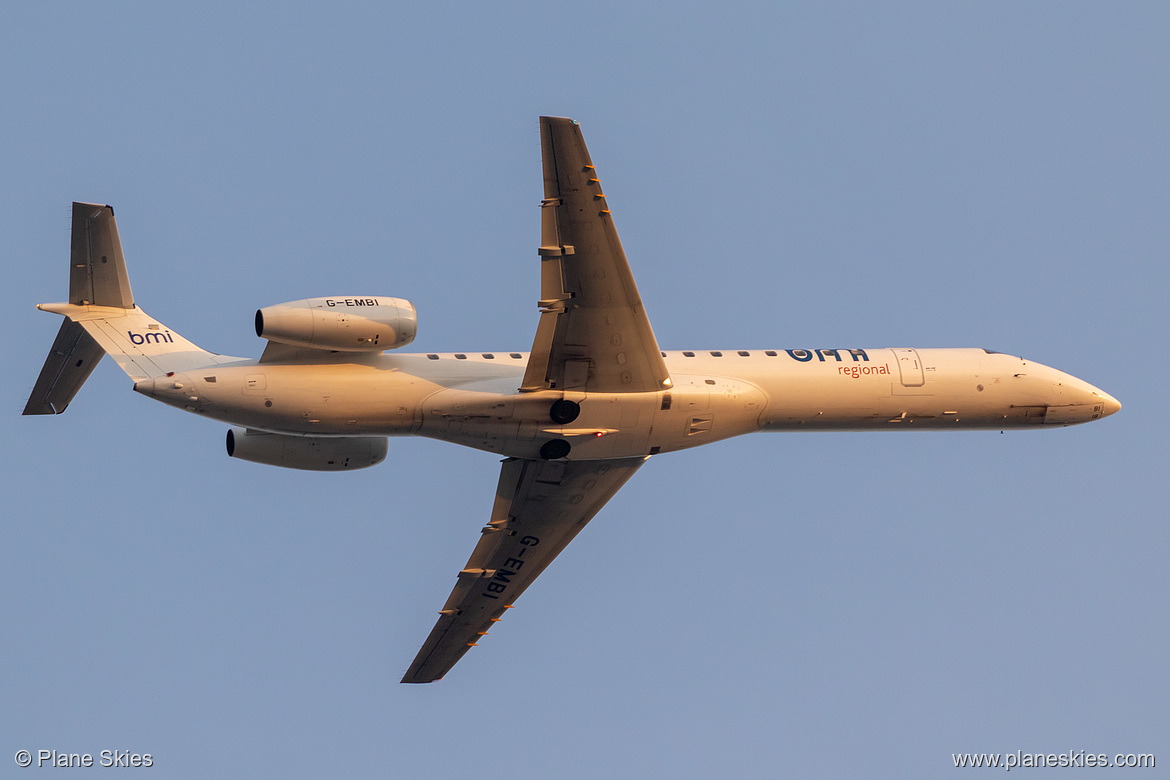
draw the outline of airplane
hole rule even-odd
[[[381,296],[320,297],[261,308],[255,315],[255,333],[268,341],[259,359],[228,357],[205,351],[144,312],[134,301],[112,207],[98,204],[73,203],[69,301],[37,306],[65,317],[23,414],[61,414],[107,352],[133,381],[134,391],[177,408],[229,424],[225,443],[230,457],[287,468],[338,471],[371,467],[386,458],[390,436],[426,436],[504,456],[491,514],[429,636],[401,680],[406,684],[438,681],[497,623],[520,595],[650,457],[758,431],[837,431],[1049,428],[1090,422],[1118,412],[1120,403],[1107,393],[1056,368],[981,348],[827,348],[661,351],[618,237],[610,208],[578,124],[569,118],[540,117],[544,197],[540,204],[540,299],[536,335],[529,353],[400,353],[417,335],[417,312],[408,300]]]

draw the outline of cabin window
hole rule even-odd
[[[777,356],[777,352],[773,350],[766,350],[765,353],[768,356],[772,357],[776,357]]]
[[[691,358],[695,357],[695,353],[690,351],[684,351],[682,354],[686,357]]]
[[[743,351],[741,350],[736,353],[740,356],[746,357],[750,356],[748,351]]]
[[[494,359],[494,354],[490,353],[482,353],[482,357],[486,359]]]
[[[711,379],[707,379],[706,378],[705,383],[709,385],[714,385],[716,384],[715,380]]]
[[[460,353],[455,353],[454,358],[462,360],[467,358],[466,354]]]
[[[435,354],[427,354],[427,358],[431,360],[437,360],[439,359],[439,355]]]
[[[711,350],[710,355],[714,357],[722,357],[723,353],[720,351],[712,351]]]
[[[514,359],[521,359],[522,355],[519,353],[510,353],[510,357]]]

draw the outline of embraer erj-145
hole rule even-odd
[[[268,342],[258,361],[206,352],[147,314],[134,303],[112,208],[79,202],[73,204],[69,302],[38,306],[66,317],[23,413],[61,414],[105,352],[134,380],[134,390],[164,403],[235,426],[226,433],[229,456],[282,467],[331,471],[371,467],[386,458],[389,436],[419,435],[504,455],[492,512],[435,625],[402,681],[419,683],[440,679],[482,636],[648,458],[755,431],[828,431],[1037,428],[1083,423],[1113,414],[1121,405],[1106,392],[1054,368],[986,349],[836,348],[660,351],[615,229],[608,201],[576,121],[548,116],[540,119],[544,182],[541,216],[539,321],[530,353],[389,353],[414,341],[418,317],[411,302],[369,294],[314,298],[262,308],[255,315],[256,333]]]

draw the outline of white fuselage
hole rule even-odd
[[[573,445],[568,459],[615,458],[669,452],[759,430],[898,430],[1019,427],[1084,423],[1115,412],[1121,405],[1106,393],[1064,372],[1024,359],[980,349],[884,349],[671,351],[664,354],[673,384],[671,389],[645,393],[519,392],[528,353],[362,354],[336,355],[333,363],[235,361],[137,383],[135,389],[160,401],[228,423],[275,433],[314,436],[426,436],[518,458],[536,458],[543,443],[556,437]],[[580,417],[567,426],[551,422],[548,405],[561,397],[580,403]]]

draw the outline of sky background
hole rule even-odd
[[[763,3],[59,3],[8,7],[0,31],[0,213],[5,245],[0,327],[7,336],[0,486],[0,777],[34,775],[12,763],[16,750],[150,752],[158,777],[944,777],[956,752],[1155,753],[1161,775],[1170,764],[1166,354],[1170,277],[1170,5],[1158,2]],[[489,636],[437,685],[399,685],[489,515],[499,465],[492,455],[423,439],[393,439],[384,465],[349,474],[305,473],[228,460],[223,425],[149,401],[107,358],[62,417],[19,416],[60,322],[33,305],[67,298],[71,200],[114,205],[137,303],[199,345],[228,355],[259,356],[255,308],[318,295],[395,295],[419,308],[418,351],[527,351],[537,322],[541,113],[580,121],[657,337],[664,349],[984,346],[1067,370],[1117,396],[1125,409],[1102,423],[1047,431],[756,435],[653,459],[609,504]]]

